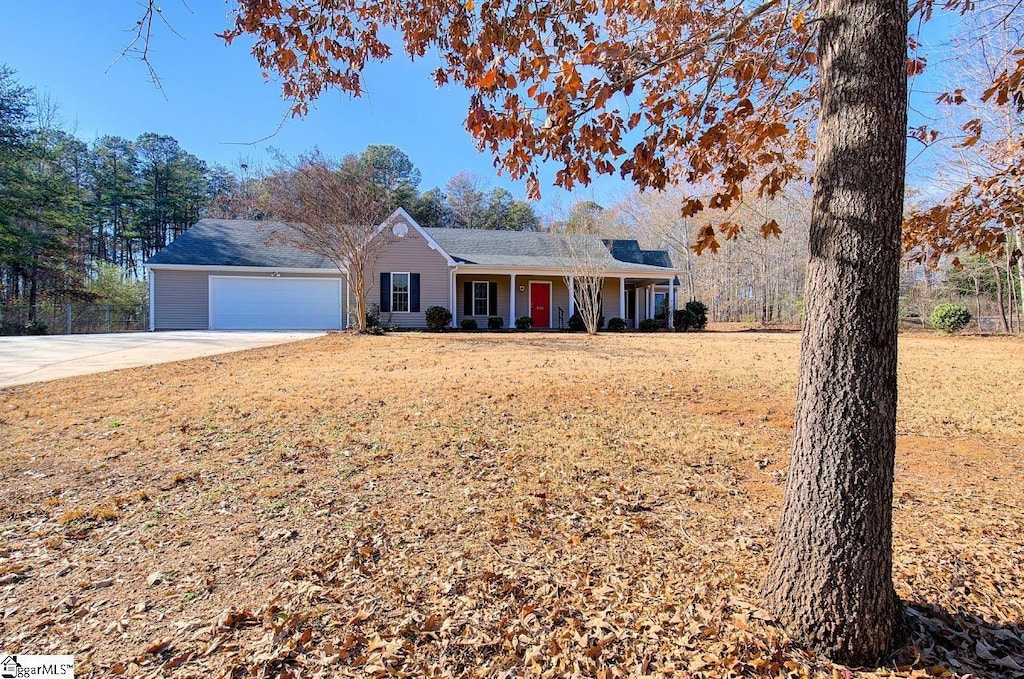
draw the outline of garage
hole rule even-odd
[[[214,330],[304,330],[340,329],[342,325],[342,285],[340,278],[287,277],[283,276],[209,276],[209,328]]]

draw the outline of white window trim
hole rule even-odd
[[[406,314],[411,313],[411,272],[390,272],[389,277],[390,275],[390,313],[395,313]],[[396,311],[394,297],[395,291],[394,280],[396,275],[403,275],[407,276],[407,288],[406,292],[407,302],[407,309],[403,311]]]
[[[485,286],[486,294],[486,308],[489,313],[490,306],[490,285],[491,281],[485,280],[473,280],[471,290],[472,294],[471,301],[471,306],[472,312],[471,317],[476,318],[489,318],[490,313],[478,314],[476,312],[476,304],[477,298],[475,294],[477,284],[482,284]]]

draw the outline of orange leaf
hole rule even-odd
[[[493,66],[476,82],[476,86],[482,88],[488,88],[493,87],[496,81],[497,73],[497,69]]]

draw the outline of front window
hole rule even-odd
[[[391,308],[393,312],[408,312],[409,308],[410,298],[409,273],[391,273],[391,297],[392,303]]]
[[[484,316],[488,315],[489,305],[489,284],[486,282],[473,282],[473,315],[478,316]]]
[[[655,307],[655,316],[659,318],[663,318],[666,316],[668,308],[668,294],[663,292],[657,292],[654,297]]]

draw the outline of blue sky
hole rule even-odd
[[[229,47],[213,35],[228,26],[228,12],[233,3],[216,0],[192,0],[187,8],[180,0],[167,0],[162,11],[180,37],[160,26],[151,45],[151,60],[162,80],[163,93],[152,85],[146,67],[131,57],[113,63],[131,37],[141,6],[122,0],[37,0],[29,3],[5,3],[4,11],[5,35],[0,44],[0,63],[15,68],[19,81],[53,97],[59,104],[64,125],[86,141],[107,133],[133,139],[145,131],[173,135],[184,148],[209,162],[235,167],[240,159],[263,159],[268,145],[293,155],[316,146],[332,156],[361,151],[368,144],[392,143],[405,151],[423,174],[421,189],[442,185],[458,171],[471,170],[523,197],[524,183],[496,177],[491,155],[478,153],[463,125],[468,98],[464,90],[449,86],[437,90],[430,79],[431,61],[412,63],[400,53],[387,65],[371,67],[366,74],[367,95],[358,100],[330,92],[305,119],[288,119],[271,140],[251,146],[276,130],[288,111],[277,82],[264,80],[243,39]],[[593,185],[568,194],[550,187],[551,171],[543,188],[545,203],[565,206],[574,200],[590,199],[609,205],[628,191],[630,186],[614,177],[598,177]],[[931,94],[916,108],[927,107]]]
[[[15,68],[19,81],[55,98],[65,126],[87,141],[108,133],[132,139],[145,132],[169,133],[187,150],[209,162],[235,167],[240,157],[263,158],[269,146],[293,155],[317,146],[331,156],[360,151],[369,144],[393,144],[404,150],[423,174],[422,190],[443,184],[461,170],[475,171],[496,186],[505,186],[518,197],[525,197],[525,183],[497,177],[490,154],[480,154],[463,126],[468,100],[466,91],[452,86],[436,89],[429,77],[430,61],[413,63],[400,53],[388,64],[371,67],[366,74],[367,94],[358,100],[329,92],[305,119],[288,118],[279,132],[266,142],[249,145],[274,133],[288,112],[277,82],[265,81],[243,38],[228,46],[213,35],[227,28],[230,3],[206,0],[189,2],[191,12],[178,0],[167,0],[162,11],[181,38],[160,27],[153,41],[151,59],[163,85],[163,94],[151,84],[146,67],[130,57],[114,63],[120,51],[131,41],[133,26],[141,11],[135,3],[115,0],[38,0],[30,3],[4,3],[5,36],[0,42],[0,63]],[[625,192],[626,184],[614,178],[602,178],[596,185],[573,193],[576,198],[611,203]],[[545,202],[569,203],[568,194],[548,187],[544,192]]]

